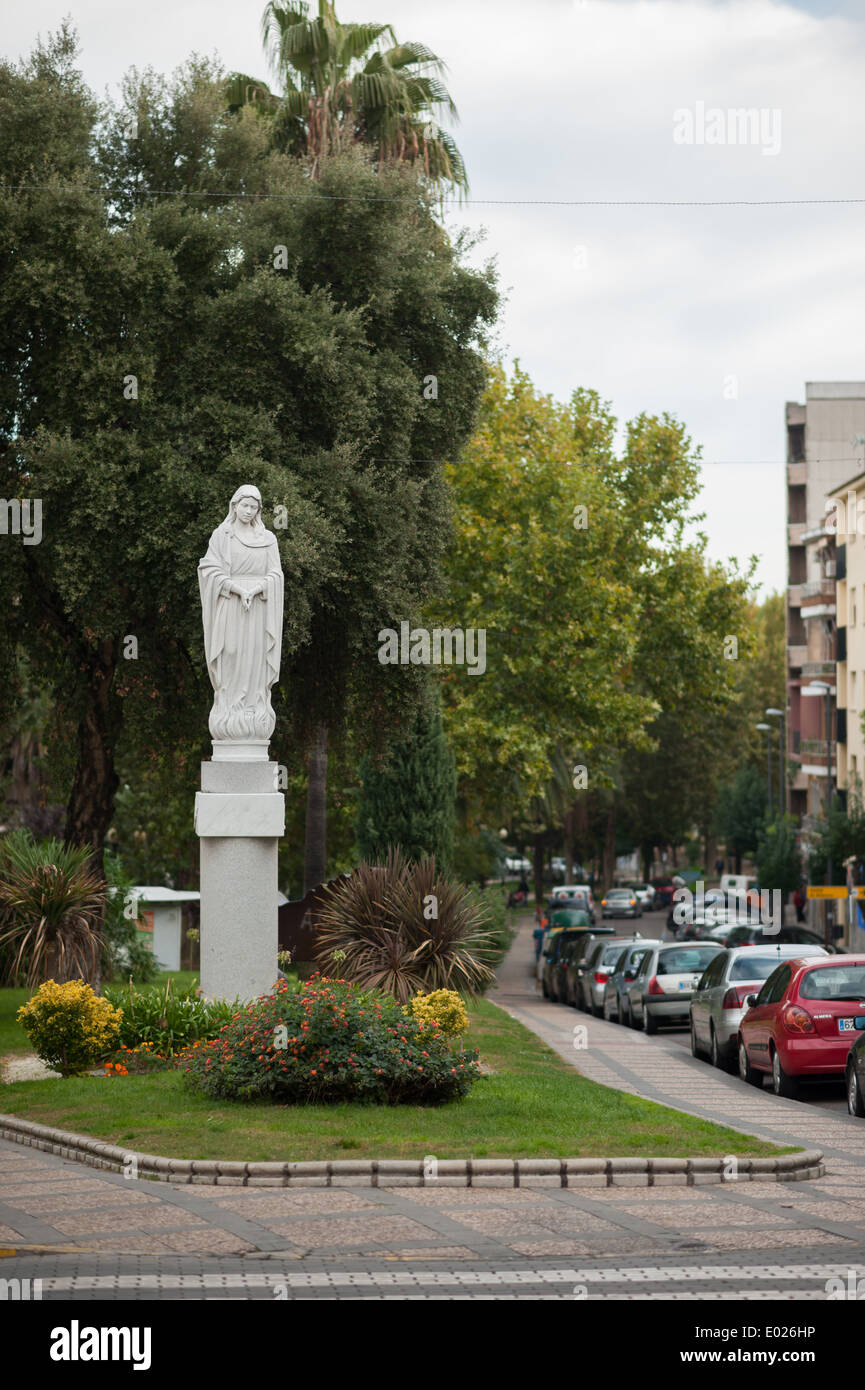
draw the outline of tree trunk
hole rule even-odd
[[[544,893],[543,886],[543,879],[545,852],[545,837],[542,831],[534,836],[533,845],[533,859],[534,891],[536,904],[540,905],[543,900]]]
[[[92,866],[100,876],[104,876],[104,841],[112,819],[119,781],[114,762],[115,742],[122,719],[121,702],[113,690],[117,653],[116,643],[107,638],[93,654],[87,691],[87,701],[77,729],[77,761],[71,793],[67,806],[64,840],[69,845],[90,846]],[[102,988],[102,963],[100,946],[87,982],[98,995]]]
[[[326,724],[319,727],[308,757],[308,784],[305,843],[303,896],[326,880],[326,796],[328,755],[327,751],[328,731]]]
[[[654,850],[654,846],[651,844],[642,846],[642,856],[644,875],[644,881],[648,884],[650,881]]]
[[[67,806],[64,840],[67,844],[91,847],[94,868],[103,874],[104,866],[103,857],[104,841],[113,816],[115,797],[119,782],[114,763],[114,744],[120,725],[120,700],[112,693],[115,671],[113,643],[105,642],[91,668],[86,706],[77,729],[77,762],[71,793]]]
[[[573,880],[573,862],[574,858],[573,851],[574,834],[576,814],[573,804],[567,811],[564,818],[564,839],[565,883],[570,884]]]
[[[613,884],[615,872],[615,840],[616,818],[615,806],[611,804],[607,813],[602,863],[602,886],[605,890]]]

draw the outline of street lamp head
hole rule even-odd
[[[783,718],[785,713],[783,710],[774,708],[767,708],[764,712],[766,716],[771,716]]]
[[[767,724],[763,723],[759,723],[754,726],[761,731],[771,731],[771,726]]]
[[[801,688],[801,695],[805,697],[820,697],[830,693],[834,688],[825,682],[815,681]]]

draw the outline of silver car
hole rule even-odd
[[[647,1034],[655,1033],[661,1023],[688,1025],[691,996],[704,972],[723,947],[719,943],[695,942],[679,944],[656,943],[642,959],[635,978],[628,987],[627,994],[631,1024],[635,1028],[642,1027]]]
[[[607,982],[624,950],[628,946],[644,940],[639,933],[626,937],[601,937],[588,947],[576,970],[576,977],[573,984],[576,1006],[581,1009],[588,1010],[597,1018],[603,1013]]]
[[[779,945],[771,947],[763,944],[723,950],[708,966],[691,998],[690,1007],[691,1053],[696,1057],[708,1054],[715,1067],[731,1070],[736,1058],[737,1038],[740,1023],[747,1010],[745,999],[756,992],[783,959],[828,955],[822,947],[813,945]]]

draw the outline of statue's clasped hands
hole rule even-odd
[[[241,600],[243,611],[248,612],[251,606],[252,600],[256,597],[265,598],[265,586],[261,582],[247,589],[241,589],[239,586],[236,590]]]

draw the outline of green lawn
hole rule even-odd
[[[32,1120],[88,1134],[141,1151],[186,1158],[287,1161],[337,1158],[510,1157],[769,1155],[785,1151],[734,1131],[585,1080],[521,1024],[484,1000],[471,1010],[470,1038],[494,1073],[477,1082],[467,1098],[441,1107],[340,1105],[291,1107],[216,1102],[188,1089],[179,1074],[23,1082],[3,1086],[0,1109]]]

